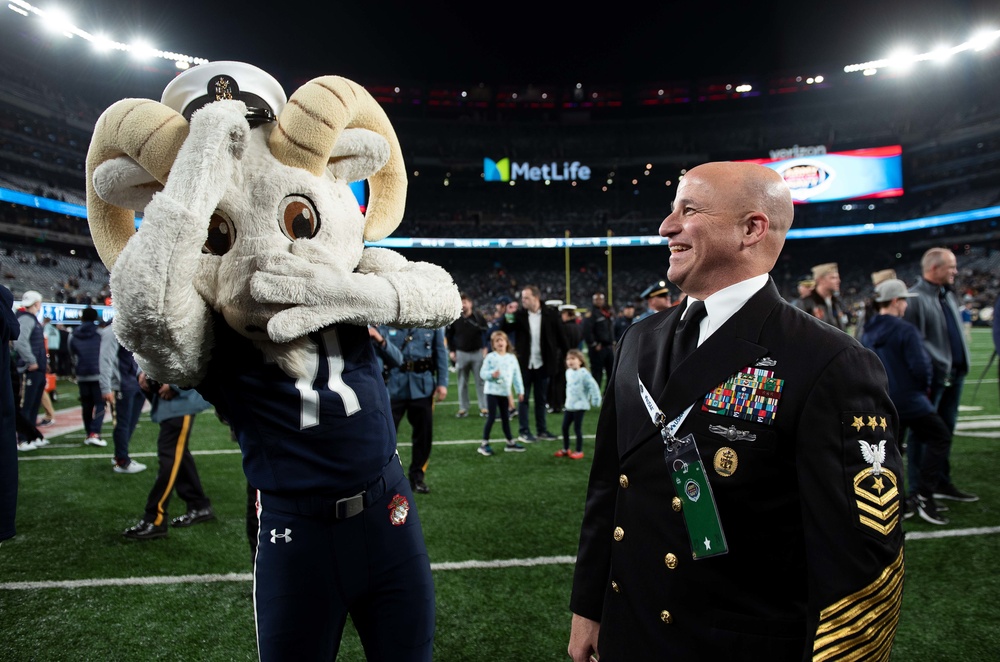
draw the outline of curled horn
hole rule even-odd
[[[103,200],[97,194],[93,180],[96,169],[106,161],[122,156],[131,157],[160,183],[164,183],[180,148],[189,133],[188,123],[179,113],[164,105],[148,99],[124,99],[112,105],[98,119],[88,152],[86,166],[86,186],[88,219],[93,240],[102,261],[110,271],[127,242],[135,234],[135,215],[133,211],[118,207]]]
[[[383,109],[364,88],[350,80],[336,76],[324,76],[309,81],[296,91],[282,110],[277,126],[270,135],[269,146],[274,157],[286,165],[301,168],[319,176],[327,165],[334,145],[344,128],[361,128],[376,131],[390,143],[390,158],[384,167],[368,179],[371,195],[367,208],[365,223],[365,240],[372,241],[383,239],[398,227],[402,219],[407,184],[401,149],[396,135]]]

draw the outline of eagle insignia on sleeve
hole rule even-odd
[[[866,438],[872,431],[865,421],[879,421],[877,416],[853,412],[844,415],[844,458],[850,483],[848,487],[853,493],[853,500],[858,523],[864,530],[887,537],[900,522],[900,509],[899,476],[886,464],[888,444],[894,443],[890,438],[874,439]]]

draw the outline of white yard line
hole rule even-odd
[[[0,583],[0,590],[33,590],[50,588],[67,589],[100,587],[141,586],[215,582],[252,582],[252,573],[228,573],[226,574],[166,576],[53,581],[17,582]],[[494,569],[518,567],[529,567],[551,565],[565,565],[575,563],[575,556],[555,556],[521,559],[511,559],[486,561],[474,560],[459,562],[431,563],[432,571],[480,569]]]
[[[252,573],[228,573],[223,574],[135,577],[77,580],[8,582],[0,584],[0,590],[77,589],[79,588],[197,584],[220,582],[252,582]],[[573,556],[565,555],[519,559],[473,560],[454,562],[431,563],[431,571],[480,570],[557,565],[573,565],[577,559]],[[906,542],[947,538],[1000,534],[1000,526],[921,532],[910,532],[905,535]]]

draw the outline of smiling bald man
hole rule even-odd
[[[888,659],[891,650],[901,599],[903,569],[900,497],[902,463],[896,445],[898,421],[880,361],[853,338],[784,302],[769,275],[780,253],[794,213],[788,186],[774,170],[748,163],[708,163],[690,170],[680,183],[672,210],[659,229],[670,248],[668,278],[686,294],[685,303],[632,325],[622,337],[599,423],[570,605],[573,616],[568,653],[575,661],[732,660]]]

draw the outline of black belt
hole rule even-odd
[[[399,483],[404,477],[403,469],[397,456],[393,456],[392,460],[384,467],[381,475],[362,490],[354,494],[340,498],[333,496],[305,495],[294,497],[261,492],[261,504],[262,508],[268,505],[309,516],[332,517],[339,520],[347,519],[359,514],[365,509],[378,502],[387,491]]]
[[[433,361],[427,357],[423,359],[411,360],[406,361],[397,368],[401,372],[430,372],[433,368]]]

